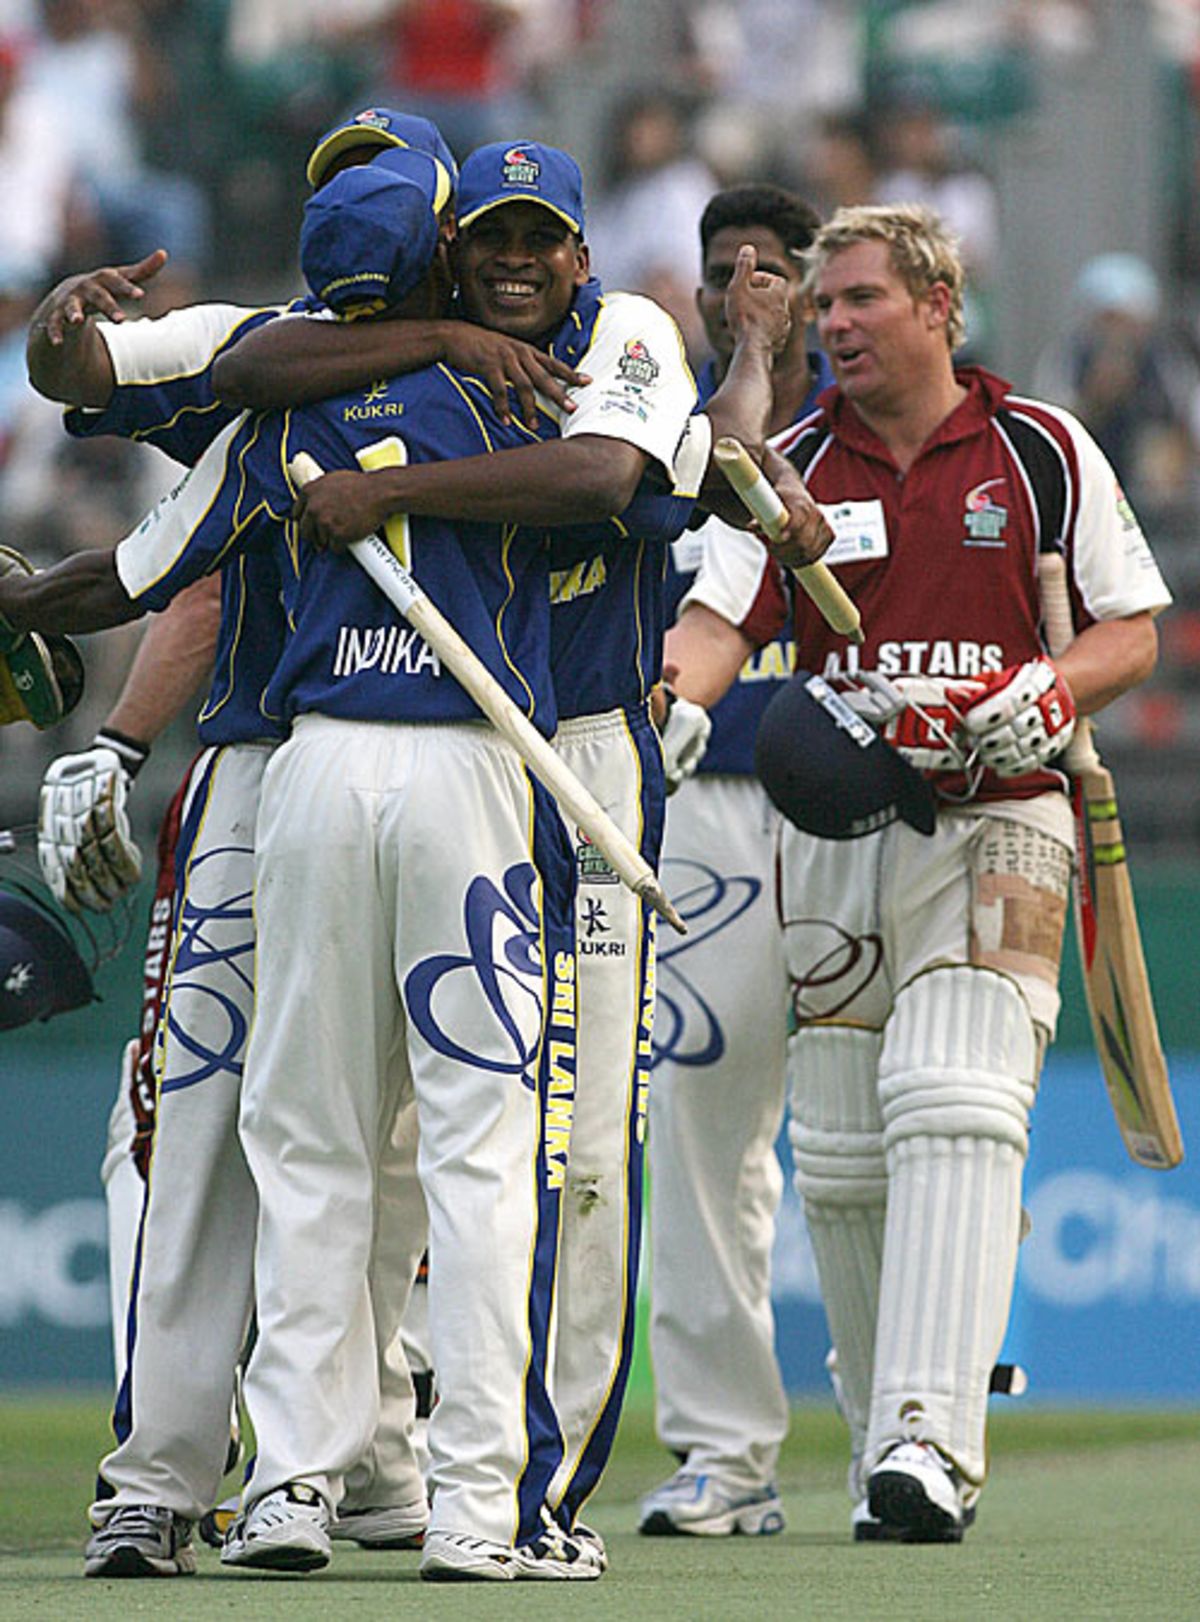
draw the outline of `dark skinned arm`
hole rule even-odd
[[[499,454],[367,473],[334,472],[304,488],[293,511],[305,539],[318,546],[343,547],[378,528],[390,513],[401,511],[417,516],[555,526],[577,524],[619,515],[632,499],[650,458],[643,451],[621,439],[581,434],[562,440],[504,451]],[[761,447],[771,408],[771,370],[774,348],[786,341],[790,323],[783,280],[756,271],[757,257],[753,248],[743,249],[731,283],[732,324],[739,343],[720,394],[714,426],[721,432],[742,428]],[[412,323],[374,323],[380,330]]]
[[[374,320],[346,323],[297,316],[269,322],[249,333],[216,360],[213,371],[214,390],[222,401],[248,409],[262,410],[307,403],[365,387],[378,378],[403,375],[441,362],[484,380],[502,422],[512,417],[509,386],[516,392],[520,416],[531,428],[537,424],[537,392],[569,412],[574,409],[565,389],[588,382],[587,376],[526,342],[460,320]]]
[[[75,555],[49,569],[30,575],[15,572],[0,578],[0,616],[17,632],[33,630],[45,633],[83,634],[113,627],[140,617],[146,610],[128,596],[116,572],[114,551],[90,550]]]
[[[506,450],[495,454],[368,472],[334,471],[300,490],[294,511],[304,538],[319,546],[342,548],[376,530],[392,512],[457,520],[557,526],[582,523],[619,514],[632,500],[648,460],[647,454],[622,440],[584,433],[570,438]]]
[[[64,279],[40,302],[32,317],[26,347],[27,370],[31,385],[45,397],[69,405],[101,409],[108,405],[116,381],[109,352],[91,317],[98,316],[119,323],[127,319],[120,300],[139,301],[145,297],[143,285],[156,275],[168,258],[161,248],[135,264],[101,268]]]

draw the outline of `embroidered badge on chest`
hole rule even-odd
[[[992,548],[1003,548],[1006,544],[1004,533],[1010,513],[998,497],[1004,493],[1005,481],[1002,477],[996,477],[976,486],[966,496],[963,522],[966,532],[963,541],[964,546]]]

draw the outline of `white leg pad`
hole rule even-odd
[[[836,1358],[839,1404],[850,1428],[854,1478],[865,1446],[873,1378],[874,1346],[887,1197],[887,1176],[883,1144],[883,1123],[878,1100],[878,1067],[882,1038],[874,1031],[837,1026],[802,1027],[790,1040],[791,1118],[789,1126],[797,1192],[802,1196]],[[857,1479],[851,1485],[852,1496],[862,1496]]]
[[[880,1089],[889,1185],[867,1457],[868,1469],[900,1440],[931,1441],[956,1464],[969,1504],[984,1479],[986,1402],[990,1372],[999,1353],[1010,1309],[1021,1223],[1021,1187],[1029,1114],[1036,1087],[1038,1045],[1028,1005],[1016,983],[991,970],[957,965],[923,974],[899,991],[885,1036],[880,1064]]]

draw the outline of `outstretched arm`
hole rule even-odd
[[[144,287],[164,266],[168,255],[161,248],[135,264],[101,268],[64,279],[40,302],[31,320],[26,349],[28,376],[33,387],[46,397],[68,405],[98,409],[108,405],[116,378],[108,349],[92,318],[99,315],[118,324],[126,319],[121,300],[138,301],[145,297]]]
[[[13,573],[0,578],[0,631],[82,634],[105,629],[136,619],[146,610],[129,597],[117,574],[113,550],[90,550],[75,555],[49,569],[30,574]]]

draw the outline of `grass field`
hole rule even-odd
[[[1012,1412],[996,1414],[992,1434],[993,1473],[976,1526],[961,1547],[869,1547],[849,1543],[841,1424],[830,1409],[797,1408],[780,1473],[789,1529],[771,1539],[643,1539],[633,1533],[637,1497],[667,1473],[670,1462],[656,1443],[644,1401],[628,1410],[610,1470],[588,1517],[608,1540],[612,1568],[598,1584],[435,1587],[419,1583],[413,1554],[372,1555],[340,1546],[328,1570],[305,1577],[222,1573],[214,1553],[202,1549],[200,1574],[191,1580],[124,1582],[82,1580],[81,1554],[92,1475],[107,1438],[104,1394],[0,1401],[0,1618],[41,1618],[46,1622],[139,1617],[206,1619],[404,1618],[549,1617],[568,1609],[582,1616],[637,1622],[819,1618],[823,1622],[1074,1622],[1187,1622],[1200,1616],[1200,1412]]]

